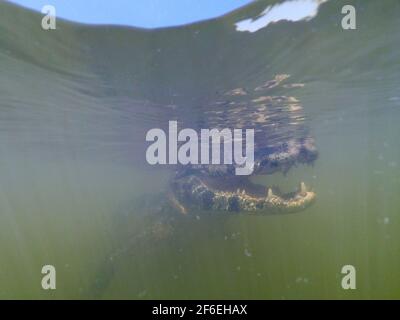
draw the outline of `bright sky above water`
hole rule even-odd
[[[255,32],[271,23],[276,22],[283,20],[292,21],[297,21],[305,19],[310,19],[317,15],[319,6],[329,0],[292,0],[285,2],[268,7],[255,19],[246,19],[237,23],[236,27],[238,31],[242,31]]]
[[[69,20],[86,23],[103,24],[111,24],[126,25],[150,28],[180,25],[211,18],[222,15],[251,2],[253,0],[8,0],[40,12],[44,5],[53,5],[56,9],[57,16]]]

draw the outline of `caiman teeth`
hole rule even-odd
[[[307,207],[314,202],[315,198],[315,193],[311,191],[310,192],[304,182],[301,182],[298,191],[295,193],[284,195],[276,195],[273,193],[271,188],[267,188],[267,196],[265,199],[265,207],[266,207],[279,212],[294,212],[298,211]]]
[[[305,196],[306,195],[308,191],[306,186],[304,182],[301,182],[300,185],[300,191],[299,193],[301,196]]]
[[[266,198],[267,200],[273,198],[274,196],[274,195],[271,188],[267,188],[267,197]]]
[[[194,176],[189,176],[175,182],[174,190],[174,194],[178,200],[191,206],[206,210],[225,211],[241,211],[245,212],[266,214],[271,213],[287,213],[300,211],[311,205],[316,200],[316,195],[304,182],[300,182],[296,191],[283,194],[278,191],[274,192],[272,187],[264,187],[244,184],[242,188],[232,188],[227,190],[210,187],[198,177]]]

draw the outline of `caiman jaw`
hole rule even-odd
[[[281,212],[289,212],[287,213],[299,211],[306,208],[310,205],[315,201],[316,195],[314,191],[308,190],[304,182],[301,182],[299,190],[293,196],[289,197],[283,197],[276,195],[274,195],[271,188],[268,189],[267,195],[264,206]]]
[[[258,194],[249,194],[244,190],[237,189],[236,191],[224,191],[217,188],[211,187],[198,177],[194,176],[188,176],[181,180],[174,183],[173,187],[176,198],[185,205],[193,206],[199,209],[216,211],[241,212],[256,214],[291,213],[303,210],[312,204],[315,200],[316,196],[315,192],[308,190],[303,181],[300,185],[297,191],[289,194],[281,195],[274,194],[271,188],[267,188],[264,195]]]

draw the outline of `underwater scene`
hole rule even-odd
[[[220,17],[180,26],[150,29],[111,25],[89,25],[58,19],[56,30],[42,30],[43,14],[0,0],[0,299],[400,299],[400,2],[396,0],[278,0],[258,0]],[[254,131],[253,159],[249,173],[237,176],[237,149],[230,164],[177,163],[176,153],[184,158],[195,149],[178,149],[187,138],[199,139],[201,129],[225,129]],[[57,290],[43,290],[41,283],[45,264],[57,269]],[[356,8],[356,28],[350,20],[343,22],[346,4]],[[290,18],[283,14],[285,6],[300,6]],[[151,136],[150,132],[166,132],[165,144]],[[148,157],[157,140],[159,146],[152,163]],[[348,272],[356,274],[356,278],[343,280]],[[232,145],[245,140],[234,135]],[[183,140],[179,132],[191,128]]]

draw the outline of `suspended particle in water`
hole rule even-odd
[[[384,217],[383,222],[385,225],[389,224],[390,220],[389,217]]]
[[[244,253],[247,257],[252,257],[252,253],[250,252],[248,248],[245,248]]]

